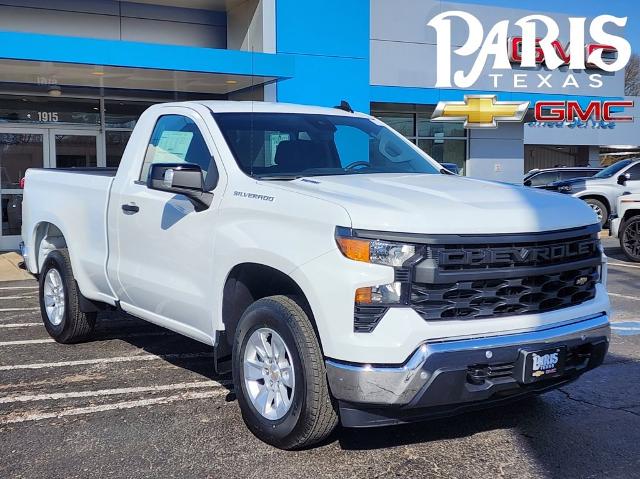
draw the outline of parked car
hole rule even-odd
[[[455,174],[460,174],[460,170],[457,164],[453,163],[441,163],[442,167]]]
[[[524,176],[523,183],[524,185],[538,188],[546,188],[558,181],[573,179],[575,178],[590,177],[602,170],[604,168],[588,167],[557,167],[559,168],[536,169],[531,171]]]
[[[640,158],[622,160],[611,165],[590,178],[581,178],[557,182],[552,185],[549,189],[583,199],[596,213],[603,227],[611,214],[617,214],[617,199],[624,194],[640,192]]]
[[[610,229],[610,235],[619,239],[621,248],[626,256],[631,260],[636,262],[640,262],[640,194],[631,194],[618,197],[617,210],[617,214],[611,216]]]
[[[389,425],[498,404],[559,387],[601,364],[609,346],[609,301],[605,286],[606,266],[598,240],[599,225],[592,209],[574,198],[442,173],[441,166],[409,141],[369,115],[334,109],[256,102],[204,101],[153,105],[138,120],[117,171],[100,169],[27,170],[23,208],[23,252],[28,270],[39,277],[40,310],[47,331],[60,344],[89,339],[99,310],[118,309],[215,347],[213,366],[220,373],[232,369],[235,393],[246,425],[259,438],[284,450],[304,447],[325,439],[340,421],[346,428]]]

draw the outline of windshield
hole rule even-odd
[[[433,174],[441,172],[438,166],[430,163],[427,158],[415,150],[393,131],[366,118],[332,115],[285,113],[219,113],[214,116],[240,168],[248,175],[262,179],[291,179],[303,176],[319,176],[373,173],[412,173]]]
[[[594,174],[594,178],[609,178],[613,176],[632,162],[631,160],[623,160],[609,166],[595,175]]]

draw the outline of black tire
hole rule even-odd
[[[608,220],[609,212],[607,206],[601,201],[597,199],[593,198],[587,198],[585,201],[594,211],[597,214],[600,221],[601,227],[603,227],[607,224]]]
[[[618,234],[621,247],[626,257],[632,261],[636,262],[640,262],[640,216],[634,216],[623,222],[623,223]]]
[[[67,344],[80,342],[89,338],[94,330],[96,319],[96,313],[84,313],[80,311],[80,293],[73,274],[68,249],[61,249],[50,252],[44,263],[39,279],[39,297],[41,314],[46,330],[53,339],[60,343]],[[64,301],[64,311],[60,324],[54,324],[47,313],[45,302],[45,285],[48,273],[52,270],[56,270],[62,281]]]
[[[335,406],[329,393],[323,356],[315,331],[306,313],[294,299],[286,296],[272,296],[255,301],[243,314],[236,329],[233,346],[232,371],[236,394],[244,422],[253,434],[261,440],[278,448],[288,450],[305,448],[321,441],[331,434],[338,424],[338,417]],[[290,408],[281,419],[273,420],[267,419],[256,409],[249,397],[245,382],[244,367],[244,359],[248,341],[252,334],[259,328],[268,328],[278,333],[291,353],[295,378]]]

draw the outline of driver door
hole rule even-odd
[[[196,211],[191,201],[182,195],[149,189],[146,184],[149,167],[151,163],[192,163],[201,166],[205,178],[217,176],[212,174],[217,168],[212,141],[204,121],[195,111],[179,108],[167,108],[165,113],[157,119],[137,177],[117,181],[112,188],[109,223],[116,226],[111,230],[115,239],[108,264],[109,275],[124,310],[142,318],[202,341],[212,342],[213,296],[213,248],[217,209],[220,201],[223,178],[215,185],[208,185],[214,193],[214,203],[205,211]]]

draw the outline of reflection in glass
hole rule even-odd
[[[18,189],[20,180],[24,175],[28,168],[39,168],[43,167],[43,135],[36,134],[0,133],[0,187],[8,189]]]
[[[127,143],[132,132],[130,131],[107,131],[105,136],[106,140],[106,167],[118,167]]]
[[[22,208],[22,194],[3,194],[1,197],[2,221],[2,235],[21,235]]]
[[[466,156],[466,140],[462,139],[458,140],[449,139],[443,140],[430,140],[420,139],[418,142],[418,146],[438,162],[454,163],[459,167],[461,174],[464,174],[464,168]]]
[[[402,135],[407,137],[411,137],[415,135],[414,115],[411,113],[388,113],[374,113],[375,116]]]
[[[95,136],[75,135],[55,135],[56,149],[56,168],[84,167],[93,167],[97,166],[97,142]]]
[[[133,129],[139,117],[152,103],[118,101],[112,100],[105,100],[105,124],[107,128],[124,128]]]

